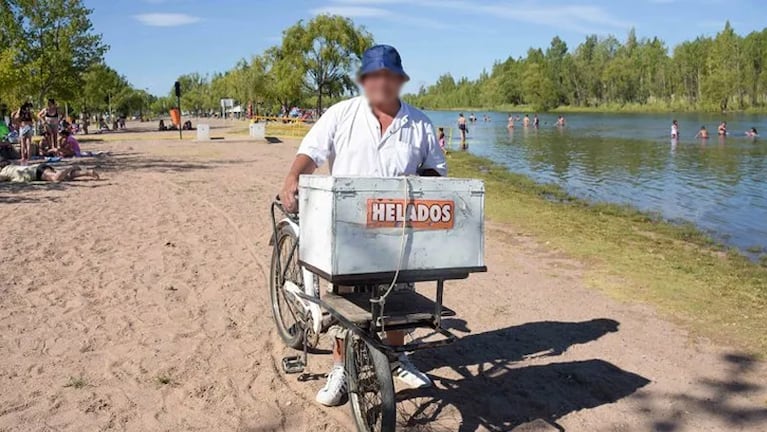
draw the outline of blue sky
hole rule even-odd
[[[126,76],[135,87],[166,95],[177,75],[190,72],[211,73],[228,69],[242,58],[248,58],[279,42],[282,30],[301,19],[308,19],[320,13],[336,13],[350,17],[373,33],[377,42],[394,45],[400,50],[406,70],[412,78],[407,90],[414,91],[422,84],[430,84],[443,72],[474,78],[496,60],[524,55],[529,47],[546,47],[553,36],[558,35],[573,49],[590,33],[604,35],[613,34],[623,39],[631,27],[635,27],[640,37],[659,36],[670,45],[704,34],[713,36],[729,19],[739,34],[762,29],[767,23],[767,1],[760,0],[389,0],[116,0],[85,0],[94,11],[92,18],[96,31],[102,34],[111,48],[106,57],[108,64]]]

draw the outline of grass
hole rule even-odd
[[[588,264],[587,282],[621,300],[639,301],[653,304],[665,315],[679,319],[697,333],[729,344],[733,344],[762,357],[767,356],[767,258],[763,259],[761,265],[750,261],[740,253],[717,244],[691,225],[668,223],[656,215],[640,212],[630,207],[610,204],[591,204],[570,196],[556,185],[538,184],[526,176],[515,174],[492,162],[466,153],[453,152],[449,156],[451,176],[483,178],[486,185],[486,215],[493,221],[511,224],[515,229],[532,234],[567,254]]]
[[[84,388],[87,384],[86,380],[81,376],[79,377],[70,377],[68,382],[63,386],[65,387],[69,387],[73,388],[78,389]]]

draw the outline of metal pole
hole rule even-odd
[[[177,95],[177,104],[179,112],[179,124],[178,128],[179,132],[179,139],[181,140],[183,139],[182,135],[182,131],[183,127],[181,112],[182,113],[181,109],[180,100],[180,95]]]

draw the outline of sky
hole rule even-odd
[[[372,33],[376,42],[393,45],[400,51],[405,69],[412,79],[405,91],[416,91],[419,86],[431,84],[443,73],[474,78],[498,60],[525,55],[529,47],[547,47],[554,36],[561,37],[572,51],[588,34],[613,35],[622,40],[633,26],[639,37],[661,37],[670,47],[701,35],[715,35],[728,19],[740,35],[767,27],[767,0],[397,0],[84,0],[91,9],[94,28],[111,48],[106,56],[107,63],[125,76],[136,87],[160,95],[167,95],[178,75],[194,72],[210,74],[227,70],[243,57],[247,59],[280,42],[282,31],[300,20],[307,20],[321,13],[333,13],[349,17]]]

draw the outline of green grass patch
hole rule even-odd
[[[691,224],[677,224],[666,222],[658,215],[641,212],[631,207],[612,204],[593,204],[570,196],[556,185],[539,184],[528,177],[510,172],[502,166],[466,153],[454,152],[448,155],[451,176],[485,179],[486,188],[486,214],[490,220],[511,224],[517,229],[534,235],[567,254],[588,264],[587,279],[588,283],[622,300],[640,301],[653,304],[672,317],[680,318],[698,333],[740,347],[760,356],[767,354],[767,258],[762,265],[750,261],[741,254],[717,244]]]

